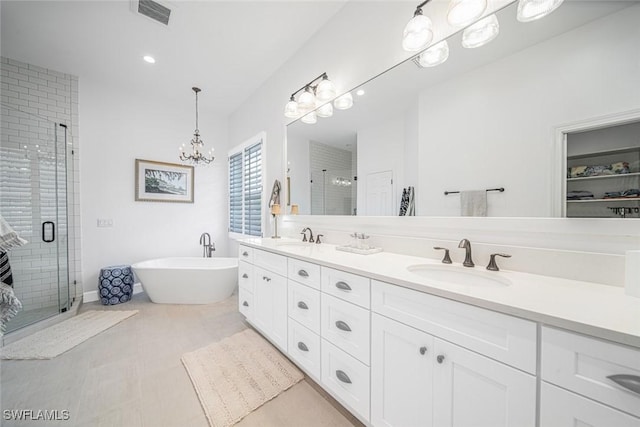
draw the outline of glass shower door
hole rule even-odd
[[[14,293],[22,303],[23,309],[7,324],[7,333],[65,311],[70,307],[68,269],[67,212],[67,151],[64,128],[51,121],[2,105],[2,123],[0,143],[0,214],[19,235],[29,243],[7,251],[12,272]]]

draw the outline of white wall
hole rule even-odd
[[[195,180],[194,203],[160,203],[135,201],[134,166],[136,158],[174,163],[181,163],[178,158],[178,146],[191,140],[195,124],[195,108],[193,95],[186,87],[185,102],[178,105],[163,101],[160,87],[156,98],[127,92],[87,79],[80,79],[80,126],[83,145],[80,161],[81,181],[83,272],[85,292],[96,289],[99,268],[114,264],[130,264],[146,259],[175,256],[202,256],[202,250],[198,243],[201,232],[210,232],[217,249],[213,256],[226,256],[228,251],[227,228],[227,139],[225,118],[207,115],[207,103],[212,102],[203,91],[199,97],[199,126],[206,148],[214,147],[217,158],[212,165],[195,167]],[[98,218],[113,220],[113,228],[97,228]]]
[[[470,190],[504,187],[505,193],[488,193],[488,216],[551,217],[550,178],[555,167],[551,160],[554,128],[574,122],[640,108],[640,72],[637,55],[630,55],[640,43],[640,7],[632,7],[539,44],[506,58],[420,92],[420,181],[417,190],[419,212],[426,215],[455,216],[460,214],[459,195],[444,196],[443,191]]]

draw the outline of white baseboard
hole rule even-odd
[[[83,302],[88,303],[86,302],[91,302],[98,301],[99,299],[97,290],[93,290],[93,291],[84,292],[83,295]],[[133,289],[133,295],[143,292],[142,285],[139,283],[135,283]]]

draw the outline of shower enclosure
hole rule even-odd
[[[316,215],[355,215],[356,187],[355,178],[351,169],[339,169],[332,170],[325,169],[317,171],[311,171],[311,214]]]
[[[71,150],[67,143],[67,126],[2,104],[0,147],[0,214],[19,235],[29,243],[7,251],[12,272],[14,292],[23,305],[23,309],[7,324],[7,333],[68,310],[72,302],[70,298],[68,240],[68,198],[72,191],[68,191],[73,184],[72,174],[67,173],[68,165],[72,165]]]

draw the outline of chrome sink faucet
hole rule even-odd
[[[458,247],[460,248],[464,248],[466,252],[465,255],[465,259],[463,263],[463,266],[468,267],[474,267],[475,265],[472,260],[471,248],[471,244],[469,240],[465,238],[461,240]]]
[[[200,243],[203,247],[203,257],[212,257],[212,252],[215,251],[215,245],[216,244],[212,243],[210,234],[205,232],[201,234],[200,239]]]
[[[307,242],[314,243],[314,238],[312,230],[308,227],[306,227],[302,230],[301,234],[303,234],[303,242]],[[306,232],[309,231],[309,237],[307,241],[307,237]]]

